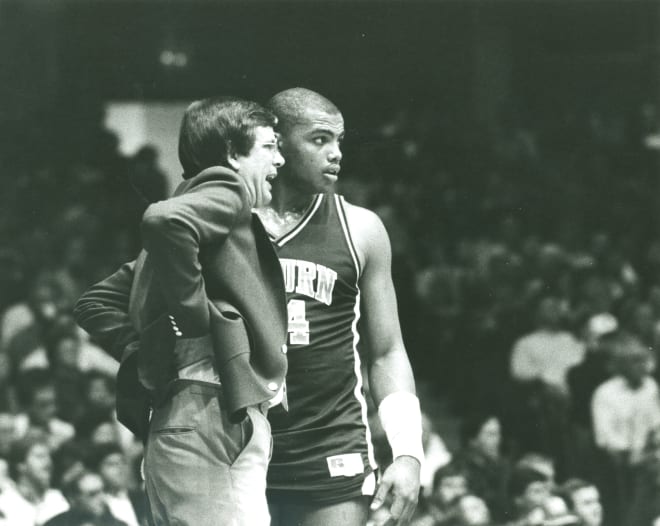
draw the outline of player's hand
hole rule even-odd
[[[401,456],[396,459],[385,471],[371,505],[372,510],[379,509],[388,499],[391,503],[389,513],[391,520],[386,524],[401,526],[408,524],[416,507],[420,488],[420,464],[418,460],[409,456]]]

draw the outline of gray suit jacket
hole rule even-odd
[[[119,419],[140,436],[146,431],[145,417],[151,404],[158,403],[175,377],[174,346],[185,339],[195,346],[205,335],[209,337],[229,411],[237,417],[244,408],[270,399],[283,384],[286,371],[285,343],[287,318],[284,287],[280,264],[261,222],[251,211],[243,182],[232,170],[215,166],[182,183],[171,198],[151,205],[145,213],[142,223],[143,250],[135,262],[125,264],[116,273],[89,289],[79,300],[74,310],[78,323],[98,340],[112,355],[121,360],[118,378],[117,408]]]

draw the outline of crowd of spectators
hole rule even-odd
[[[146,524],[146,511],[139,470],[143,446],[115,418],[115,376],[119,365],[82,331],[72,319],[73,304],[84,289],[116,268],[122,262],[133,259],[139,245],[138,222],[148,202],[165,197],[166,180],[157,168],[155,151],[147,146],[130,158],[120,154],[116,137],[101,126],[100,105],[90,105],[90,109],[67,112],[63,107],[32,122],[16,123],[12,135],[1,134],[0,161],[4,169],[3,191],[0,195],[0,284],[0,526],[70,525],[139,526]],[[61,133],[60,121],[67,115],[67,134]]]
[[[511,111],[491,130],[468,124],[425,106],[389,116],[353,154],[360,159],[345,186],[364,204],[378,211],[392,237],[394,274],[404,332],[418,382],[430,383],[432,396],[446,398],[462,429],[461,440],[442,451],[431,487],[423,494],[416,525],[504,524],[508,525],[567,524],[630,526],[660,524],[657,466],[660,407],[657,363],[660,351],[660,223],[655,219],[658,202],[658,153],[647,146],[657,130],[652,106],[629,114],[611,109],[556,112],[525,119]]]
[[[461,428],[457,441],[438,435],[432,413],[426,418],[424,484],[414,524],[430,526],[474,524],[651,526],[660,515],[660,410],[657,361],[660,341],[660,231],[653,213],[659,200],[657,154],[643,145],[655,119],[648,108],[636,115],[594,110],[557,112],[525,121],[510,109],[494,128],[479,127],[429,105],[401,107],[347,143],[341,191],[352,201],[378,211],[392,239],[394,277],[404,335],[418,382],[428,387],[432,398],[446,399]],[[115,363],[71,321],[71,307],[81,291],[136,255],[139,245],[138,221],[147,203],[165,197],[165,185],[154,151],[147,147],[131,158],[118,153],[116,137],[101,126],[100,105],[89,104],[87,110],[64,107],[33,122],[16,124],[14,134],[0,138],[0,159],[6,171],[0,202],[0,525],[115,524],[142,525],[146,520],[139,473],[141,446],[117,423],[114,411]],[[389,460],[375,419],[374,434],[381,462]],[[56,124],[65,117],[77,119],[64,135]]]

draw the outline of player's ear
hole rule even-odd
[[[233,170],[238,171],[240,167],[240,162],[238,157],[239,157],[235,149],[231,143],[229,143],[227,149],[227,163]]]

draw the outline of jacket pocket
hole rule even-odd
[[[166,427],[155,430],[156,433],[160,435],[179,435],[193,432],[197,429],[193,427],[179,427],[174,426],[170,427]]]
[[[223,364],[240,354],[249,353],[252,347],[252,342],[249,329],[247,323],[239,311],[233,306],[226,302],[211,302],[209,307],[210,313],[210,331],[213,349],[216,361],[216,365],[221,369]]]

